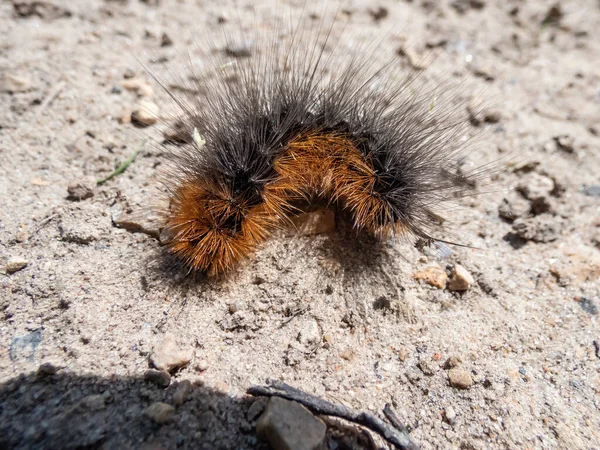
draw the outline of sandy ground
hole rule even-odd
[[[600,449],[600,337],[598,311],[600,304],[600,4],[595,0],[557,2],[481,0],[349,2],[340,14],[349,20],[350,37],[363,31],[388,30],[389,52],[409,48],[398,60],[399,72],[419,65],[423,55],[435,54],[425,72],[469,83],[491,106],[481,123],[472,125],[473,132],[485,137],[472,157],[476,164],[500,160],[484,184],[487,193],[463,199],[449,215],[462,242],[475,248],[452,247],[451,251],[420,250],[403,241],[386,243],[377,255],[370,241],[357,241],[341,224],[334,232],[312,236],[276,235],[249,261],[221,280],[185,278],[156,264],[161,246],[151,225],[136,233],[122,215],[143,212],[153,199],[162,155],[161,146],[147,146],[125,172],[100,186],[86,180],[104,178],[137,149],[144,136],[161,138],[161,124],[141,130],[126,122],[140,95],[164,105],[166,96],[135,59],[160,74],[166,70],[185,77],[181,54],[188,52],[201,66],[207,53],[192,40],[217,31],[221,21],[253,15],[245,0],[234,6],[195,0],[98,0],[62,2],[11,0],[0,3],[0,269],[0,383],[0,448],[265,448],[255,435],[256,410],[244,391],[273,377],[330,400],[377,413],[390,402],[422,448]],[[464,293],[435,287],[414,277],[434,263],[450,274],[459,263],[474,277],[474,285]],[[143,377],[151,362],[172,368],[171,385],[165,389]],[[143,411],[157,401],[177,405],[168,423],[157,425]],[[82,197],[92,187],[91,198],[69,199],[68,185],[83,179]],[[263,12],[274,8],[265,0],[255,3],[259,26],[269,25]],[[186,379],[193,383],[182,404],[178,396]],[[302,2],[292,2],[291,11],[299,16]]]

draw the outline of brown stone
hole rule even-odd
[[[446,273],[439,265],[435,264],[428,267],[414,274],[414,278],[417,280],[422,280],[426,282],[426,283],[439,289],[444,289],[446,285],[447,277]]]

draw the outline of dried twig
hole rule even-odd
[[[408,431],[404,424],[400,421],[396,414],[391,407],[390,404],[386,404],[383,410],[383,412],[386,417],[391,424],[397,429],[403,432],[408,433]]]
[[[60,93],[65,86],[66,85],[64,81],[59,81],[61,82],[57,83],[42,102],[38,109],[36,113],[37,116],[40,116],[44,111],[54,100]]]
[[[338,417],[363,426],[375,432],[398,449],[405,450],[415,450],[419,448],[411,439],[404,426],[400,424],[392,410],[393,416],[402,429],[396,427],[396,424],[391,425],[380,419],[371,413],[355,410],[342,405],[337,405],[312,395],[308,394],[285,383],[274,380],[267,380],[267,386],[255,386],[248,389],[248,393],[255,396],[275,396],[298,402],[318,414]],[[387,411],[392,411],[388,404]]]
[[[278,327],[278,328],[282,328],[290,322],[296,317],[305,313],[310,309],[310,305],[309,305],[302,308],[299,308],[293,311],[290,316],[283,320],[279,326]]]
[[[34,231],[34,233],[37,233],[51,221],[56,218],[60,216],[58,215],[60,214],[56,213],[46,218],[41,221],[40,222]]]

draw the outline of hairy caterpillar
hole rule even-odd
[[[465,122],[448,100],[447,87],[439,84],[430,89],[420,82],[418,72],[398,78],[397,59],[381,62],[376,48],[357,50],[352,54],[341,54],[337,50],[339,40],[332,38],[333,25],[325,28],[322,22],[307,31],[297,25],[285,43],[276,35],[259,40],[253,52],[232,58],[224,65],[216,64],[216,75],[198,81],[201,94],[188,101],[174,97],[182,111],[180,121],[192,137],[172,157],[165,182],[170,207],[163,212],[167,249],[191,270],[222,273],[249,254],[291,215],[314,201],[325,201],[347,211],[356,230],[372,233],[383,238],[395,235],[411,235],[428,241],[436,238],[443,226],[439,210],[443,204],[463,192],[476,172],[466,174],[455,170],[457,162],[464,156],[465,146],[462,140]]]

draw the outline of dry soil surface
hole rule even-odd
[[[397,52],[398,73],[418,68],[426,61],[425,77],[441,74],[454,83],[469,85],[489,105],[484,113],[471,117],[470,133],[483,137],[472,157],[474,164],[497,163],[480,186],[485,193],[459,200],[449,216],[464,247],[418,248],[403,240],[378,246],[366,239],[358,240],[341,223],[333,230],[313,236],[277,234],[248,261],[222,279],[190,278],[155,263],[161,250],[156,227],[136,218],[152,203],[164,153],[161,145],[147,145],[125,172],[98,186],[94,181],[105,177],[134,153],[146,135],[161,140],[163,121],[141,130],[128,122],[139,99],[165,105],[168,97],[142,66],[168,80],[186,77],[186,53],[198,66],[208,61],[206,48],[197,44],[234,21],[269,29],[269,11],[289,7],[292,16],[312,20],[299,2],[239,1],[235,4],[197,0],[104,0],[52,1],[10,0],[0,3],[0,269],[0,448],[267,448],[254,432],[259,409],[245,393],[247,388],[273,377],[332,401],[377,414],[390,402],[421,448],[600,449],[600,282],[600,4],[596,1],[405,0],[343,3],[339,16],[348,22],[342,47],[366,32],[387,32],[385,51]],[[450,277],[459,264],[475,279],[467,290],[455,291]],[[171,370],[170,380],[144,375],[150,365]],[[171,405],[160,410],[147,408],[157,401]],[[237,48],[229,55],[234,59],[246,50]],[[422,280],[423,271],[437,279]]]

